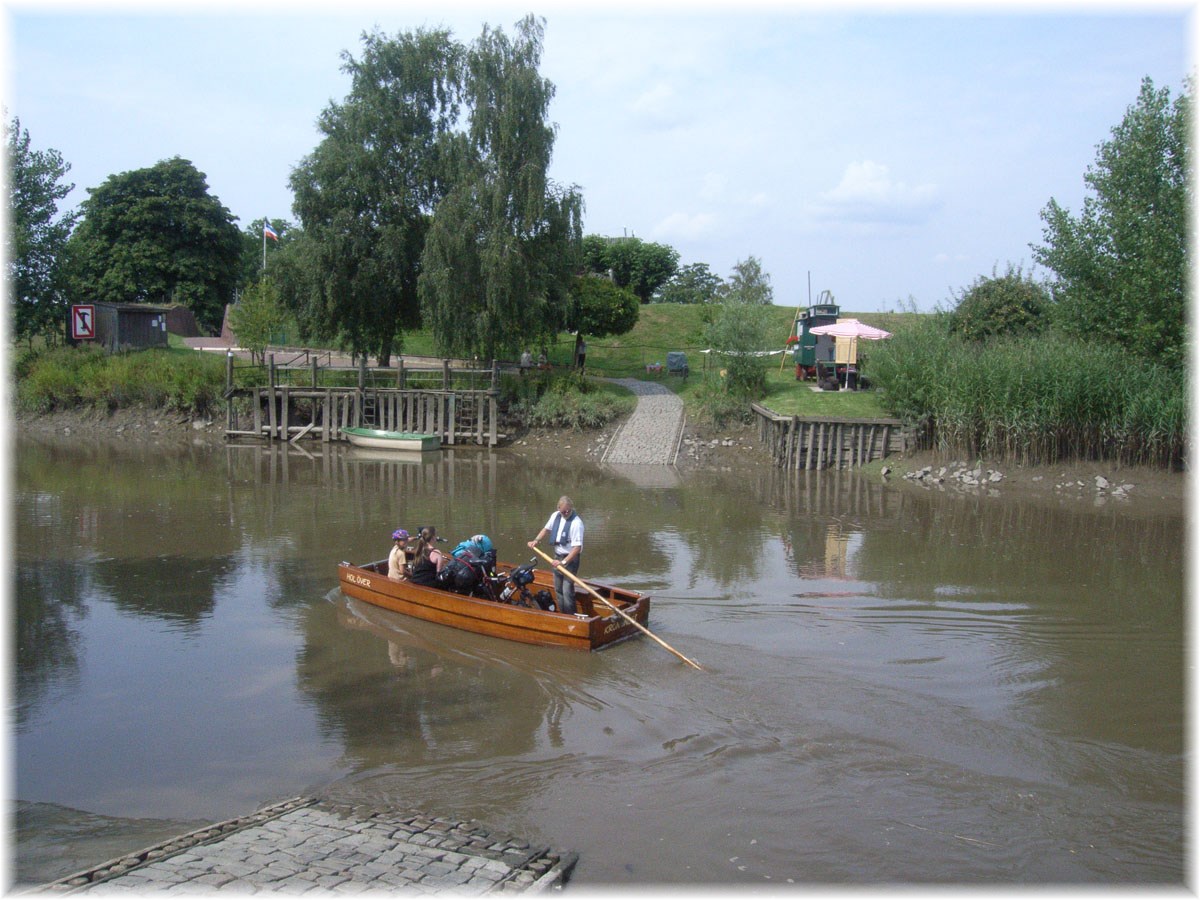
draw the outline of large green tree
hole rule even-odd
[[[33,150],[29,132],[21,128],[19,119],[15,118],[5,126],[9,180],[9,226],[6,237],[6,274],[12,311],[13,335],[22,340],[38,334],[53,336],[64,332],[66,302],[59,290],[64,248],[76,218],[74,212],[58,215],[58,205],[75,186],[62,181],[70,168],[57,150]]]
[[[421,321],[417,282],[430,216],[446,189],[452,130],[457,125],[463,52],[446,30],[419,30],[388,38],[378,32],[364,34],[361,58],[343,53],[343,69],[352,79],[347,98],[326,108],[317,123],[323,137],[316,149],[291,174],[295,212],[301,220],[307,275],[292,294],[302,307],[295,311],[303,322],[320,324],[324,337],[341,336],[355,352],[375,352],[386,365],[398,337]]]
[[[1076,217],[1052,199],[1042,213],[1044,246],[1033,246],[1035,259],[1058,276],[1052,287],[1057,322],[1067,331],[1090,338],[1106,338],[1120,343],[1139,355],[1181,366],[1186,356],[1185,328],[1188,269],[1188,234],[1191,85],[1173,101],[1167,89],[1156,90],[1150,78],[1145,78],[1137,98],[1107,142],[1100,145],[1095,162],[1084,179],[1091,191]]]
[[[608,275],[618,286],[630,289],[642,303],[649,303],[654,294],[676,274],[679,256],[675,249],[666,245],[643,241],[636,237],[609,238],[597,235],[588,235],[583,240],[583,256],[585,269],[594,273]]]
[[[231,213],[209,192],[205,177],[190,161],[176,157],[146,168],[111,176],[82,203],[83,219],[68,243],[73,297],[82,300],[131,303],[182,303],[192,310],[201,326],[214,330],[220,327],[226,303],[231,302],[238,281],[241,238]]]
[[[453,188],[436,209],[422,255],[420,289],[424,320],[446,352],[489,358],[514,352],[565,326],[570,309],[569,292],[581,238],[582,200],[577,190],[556,185],[548,178],[555,133],[546,118],[555,87],[539,74],[544,24],[530,15],[516,24],[514,37],[487,26],[466,53],[463,94],[467,110],[466,130],[453,137]]]

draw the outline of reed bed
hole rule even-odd
[[[1128,354],[1115,347],[1052,334],[1035,337],[998,339],[983,343],[966,341],[949,333],[941,316],[935,317],[871,349],[871,371],[887,411],[907,421],[924,423],[929,446],[939,452],[1027,464],[1093,460],[1172,467],[1183,464],[1187,424],[1187,391],[1184,373]]]

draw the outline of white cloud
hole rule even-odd
[[[929,184],[910,185],[893,179],[887,166],[870,160],[849,163],[836,187],[819,195],[817,201],[809,205],[809,210],[818,220],[831,223],[843,223],[858,226],[875,227],[922,223],[941,205],[937,185]]]

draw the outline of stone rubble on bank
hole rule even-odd
[[[946,485],[957,490],[986,489],[989,496],[998,496],[998,492],[993,486],[1005,480],[1005,474],[995,469],[984,469],[981,464],[972,465],[957,461],[935,468],[931,465],[926,465],[917,470],[904,473],[903,478],[928,488],[940,487]],[[1103,475],[1096,474],[1090,482],[1076,478],[1072,479],[1064,473],[1060,476],[1064,480],[1053,485],[1056,492],[1082,495],[1090,491],[1100,500],[1109,497],[1119,500],[1126,499],[1136,485],[1125,482],[1115,486]],[[893,472],[891,466],[884,466],[881,472],[885,478]],[[1032,477],[1032,482],[1041,482],[1044,476]]]

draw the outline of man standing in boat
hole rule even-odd
[[[541,539],[549,535],[554,552],[554,585],[560,611],[570,614],[576,614],[575,596],[576,586],[571,579],[562,574],[563,568],[573,574],[578,574],[583,543],[584,526],[569,497],[563,495],[558,502],[557,509],[534,539],[527,544],[533,550]]]

